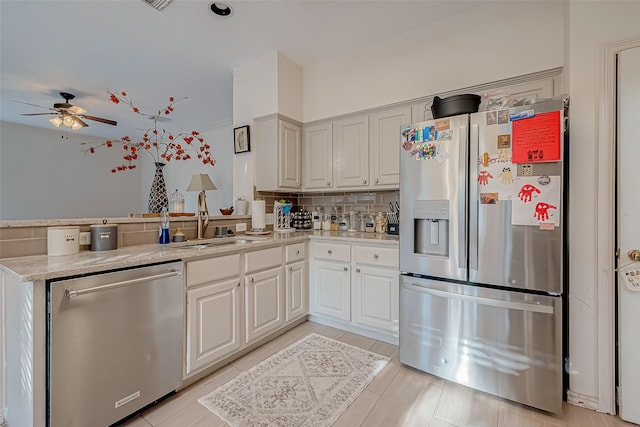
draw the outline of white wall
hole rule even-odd
[[[446,20],[439,20],[435,17],[425,17],[425,26],[400,36],[339,57],[304,68],[303,99],[304,123],[315,120],[416,98],[432,94],[562,66],[563,60],[563,2],[496,2],[485,6],[473,8],[465,14]]]
[[[0,220],[15,220],[69,218],[125,217],[132,212],[147,212],[148,196],[155,169],[151,158],[141,155],[138,169],[112,174],[111,168],[122,163],[123,150],[101,148],[94,154],[84,154],[82,142],[97,139],[72,133],[6,122],[2,122],[0,129]],[[218,208],[231,206],[233,202],[232,164],[233,148],[232,126],[230,122],[208,129],[200,130],[201,134],[211,146],[217,163],[214,167],[202,165],[195,159],[167,164],[164,171],[168,194],[178,188],[185,196],[185,211],[195,212],[197,207],[197,195],[184,192],[193,173],[208,173],[219,190],[206,192],[210,215],[219,215]]]
[[[274,52],[233,70],[233,117],[234,127],[251,124],[254,118],[276,113],[280,113],[297,120],[302,120],[302,68],[277,52]],[[253,147],[250,153],[236,154],[233,159],[234,169],[234,194],[239,197],[246,196],[249,200],[253,200],[253,190],[255,177],[254,170],[256,161]],[[251,136],[251,147],[261,143]]]
[[[128,212],[141,211],[141,191],[138,170],[112,174],[111,167],[122,163],[122,150],[110,149],[94,154],[84,154],[82,143],[92,138],[87,136],[6,122],[2,122],[0,128],[0,220],[109,217],[126,216]]]
[[[575,374],[571,376],[570,390],[588,396],[598,397],[598,382],[595,373],[598,367],[597,352],[599,344],[596,329],[598,322],[598,308],[596,279],[600,274],[596,269],[596,251],[599,244],[596,239],[597,209],[597,195],[593,193],[596,186],[598,170],[597,150],[599,94],[601,83],[600,71],[602,48],[604,44],[640,35],[640,1],[600,1],[594,2],[572,1],[569,10],[569,66],[569,92],[571,96],[571,113],[570,130],[571,134],[570,205],[571,212],[570,235],[570,345],[572,368]],[[614,287],[612,273],[608,286]]]

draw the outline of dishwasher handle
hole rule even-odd
[[[81,295],[104,291],[121,287],[128,286],[155,280],[178,276],[182,274],[182,272],[177,270],[171,270],[169,272],[127,280],[89,288],[77,290],[69,289],[65,290],[65,296],[69,298],[73,298]]]

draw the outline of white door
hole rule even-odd
[[[403,107],[374,114],[370,116],[371,164],[371,184],[374,186],[399,186],[400,176],[399,170],[400,140],[400,129],[403,124],[407,124],[411,122],[411,107]]]
[[[301,128],[294,124],[279,119],[279,175],[279,187],[284,188],[291,188],[298,189],[301,185]]]
[[[283,309],[284,298],[283,293],[284,286],[282,278],[282,267],[277,268],[245,276],[245,308],[246,342],[250,343],[275,330],[284,324]]]
[[[333,129],[334,179],[336,188],[353,187],[367,187],[369,183],[369,124],[367,115],[363,115],[334,122]]]
[[[633,263],[629,255],[632,250],[640,250],[640,196],[638,168],[640,164],[640,136],[637,130],[640,107],[640,46],[621,52],[618,57],[618,170],[617,238],[620,254],[617,265],[621,268],[618,277],[618,323],[619,401],[620,417],[629,422],[640,423],[640,335],[637,330],[640,325],[640,262]],[[635,290],[633,284],[627,285],[630,280],[639,285]]]
[[[303,184],[305,189],[323,189],[332,187],[333,177],[332,134],[332,123],[324,123],[322,124],[309,126],[304,128],[304,143],[303,147],[304,165],[304,180]]]
[[[286,306],[285,311],[285,323],[298,318],[308,313],[307,304],[308,299],[306,281],[306,270],[304,261],[300,261],[286,266],[285,293]]]
[[[350,321],[350,276],[348,264],[316,261],[313,265],[313,273],[311,277],[314,282],[312,300],[312,314],[316,314],[333,317],[341,320]]]
[[[187,344],[186,373],[189,374],[199,369],[207,366],[239,349],[241,345],[240,336],[240,316],[241,302],[240,283],[237,278],[187,291]]]
[[[359,266],[354,270],[352,282],[352,323],[386,332],[398,334],[399,304],[399,271],[393,270]]]

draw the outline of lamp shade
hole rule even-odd
[[[216,190],[217,188],[207,174],[194,174],[191,179],[186,191],[195,191],[212,190]]]

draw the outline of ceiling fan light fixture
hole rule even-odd
[[[66,114],[62,116],[62,122],[65,126],[70,127],[72,127],[75,121],[74,122],[74,117]]]
[[[232,14],[232,10],[230,6],[223,2],[213,2],[209,4],[209,8],[212,13],[218,16],[224,17],[228,17]]]
[[[49,122],[56,127],[58,127],[62,124],[63,120],[58,116],[55,117],[50,119],[49,118]]]
[[[72,130],[76,130],[80,129],[84,127],[78,120],[74,120],[72,126],[71,125]]]

